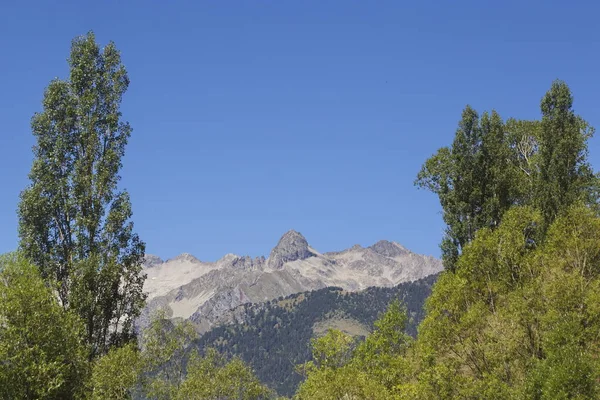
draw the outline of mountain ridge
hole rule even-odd
[[[262,258],[266,259],[269,257],[265,255],[254,256],[246,255],[240,255],[236,253],[226,253],[225,255],[214,261],[202,261],[192,254],[187,252],[183,252],[170,258],[165,258],[153,253],[146,253],[142,265],[147,268],[156,264],[157,262],[158,264],[191,256],[200,262],[213,263],[217,262],[228,256],[241,257],[249,257],[253,259]],[[391,241],[384,239],[382,239],[369,246],[364,246],[357,243],[345,249],[323,252],[322,255],[334,255],[351,250],[372,248],[381,243],[390,243],[410,252],[405,246],[395,241]],[[296,232],[303,236],[303,235],[292,228],[282,235],[282,238],[290,232]],[[309,251],[316,251],[309,245]],[[437,258],[433,256],[422,254],[427,257]],[[270,254],[274,248],[268,253]]]
[[[204,262],[187,252],[162,262],[158,256],[147,255],[144,270],[147,275],[144,289],[148,294],[147,306],[139,320],[143,327],[154,310],[164,308],[170,317],[192,320],[201,332],[216,326],[227,311],[245,303],[257,303],[301,292],[335,286],[350,291],[357,291],[372,287],[391,287],[400,283],[414,281],[436,273],[442,270],[441,261],[433,257],[413,253],[398,243],[382,240],[368,247],[356,245],[342,251],[321,253],[311,247],[305,237],[295,230],[288,230],[280,239],[267,258],[243,256],[230,253],[213,262]]]

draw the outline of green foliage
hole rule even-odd
[[[485,133],[479,143],[477,134],[469,134],[475,117],[471,109],[466,110],[451,149],[443,149],[426,161],[416,183],[437,193],[442,204],[448,234],[442,243],[448,271],[442,274],[426,303],[427,316],[419,327],[419,337],[409,356],[413,363],[413,372],[400,383],[404,398],[537,399],[597,398],[600,393],[597,333],[600,329],[600,229],[598,193],[598,180],[587,161],[587,143],[594,130],[572,110],[573,98],[565,82],[556,81],[541,101],[542,121],[520,121],[509,119],[495,136],[495,156],[485,164],[486,156],[478,163],[476,154],[485,154]],[[501,223],[490,223],[490,209],[498,211],[493,219]],[[504,159],[511,163],[499,169]],[[484,206],[492,200],[492,208]]]
[[[83,325],[76,315],[64,311],[39,275],[37,268],[18,255],[4,255],[0,260],[0,399],[73,399],[82,397],[84,385],[88,375],[87,360],[87,350],[83,342]]]
[[[235,358],[229,361],[214,349],[209,349],[203,358],[193,353],[188,365],[187,375],[178,392],[176,398],[183,400],[210,400],[214,399],[233,400],[256,400],[273,398],[273,393],[258,380],[251,369],[239,359]]]
[[[140,379],[141,369],[142,365],[139,350],[135,344],[131,343],[119,348],[113,348],[105,355],[95,360],[93,365],[92,374],[89,391],[89,398],[95,400],[108,399],[121,400],[131,399],[134,390]]]
[[[600,219],[588,206],[580,205],[569,208],[550,226],[545,241],[541,239],[543,215],[530,207],[511,208],[498,229],[478,231],[477,237],[465,250],[458,263],[456,273],[443,273],[427,303],[427,316],[421,325],[416,355],[422,364],[415,378],[423,398],[468,398],[513,399],[597,398],[600,393],[600,365],[594,355],[598,350],[597,333],[600,328]]]
[[[382,387],[367,374],[365,370],[356,367],[352,362],[355,339],[337,330],[329,330],[327,334],[319,338],[313,339],[311,343],[313,360],[297,367],[306,377],[306,379],[300,386],[296,394],[295,399],[340,399],[344,398],[355,399],[381,399],[386,398],[385,388]]]
[[[390,304],[387,311],[375,322],[375,330],[357,347],[354,339],[336,330],[331,330],[324,336],[312,341],[313,360],[297,368],[308,376],[306,381],[301,384],[296,395],[297,399],[390,399],[400,395],[399,386],[412,371],[405,356],[412,339],[405,332],[407,319],[406,310],[397,300]]]
[[[426,161],[418,175],[416,182],[418,186],[429,189],[438,195],[443,209],[443,216],[448,228],[441,245],[445,267],[453,271],[459,255],[465,245],[473,239],[477,230],[481,228],[497,226],[503,214],[514,202],[515,194],[511,184],[516,171],[510,159],[509,141],[504,129],[504,125],[499,115],[495,112],[482,114],[481,119],[476,111],[467,106],[463,112],[452,146],[442,148],[432,157]]]
[[[298,400],[336,400],[340,399],[357,400],[369,399],[372,400],[385,400],[390,399],[390,394],[383,388],[370,378],[370,376],[362,371],[349,367],[345,367],[338,369],[320,369],[309,375],[307,379],[299,388],[294,398]]]
[[[541,105],[542,116],[539,145],[539,177],[537,188],[535,205],[542,211],[546,224],[550,224],[559,214],[563,210],[578,201],[588,200],[589,192],[596,184],[596,178],[587,160],[587,142],[593,135],[594,129],[573,111],[573,98],[570,90],[564,82],[555,81],[542,100]]]
[[[313,361],[310,363],[317,368],[326,368],[335,369],[340,368],[348,363],[352,354],[354,339],[351,337],[337,330],[329,329],[327,333],[323,336],[318,338],[312,338],[311,343]]]
[[[407,324],[407,310],[398,300],[392,302],[385,313],[375,323],[375,330],[359,345],[354,354],[352,363],[355,368],[365,372],[375,381],[391,393],[394,393],[399,382],[403,382],[410,373],[410,366],[406,358],[407,351],[412,343],[412,338],[405,333]]]
[[[345,292],[338,288],[327,288],[309,292],[300,293],[262,304],[247,304],[240,307],[242,323],[216,327],[204,334],[192,344],[201,352],[206,348],[215,347],[219,352],[242,359],[255,370],[260,380],[277,391],[281,395],[292,396],[305,373],[296,371],[295,365],[303,365],[312,359],[311,348],[311,340],[315,334],[313,327],[320,322],[332,319],[350,319],[358,322],[370,329],[374,329],[377,318],[381,316],[395,299],[402,299],[410,319],[406,321],[406,331],[416,336],[416,326],[423,317],[422,307],[436,279],[435,275],[413,282],[404,283],[392,288],[370,288],[360,292]],[[399,318],[405,318],[402,310],[398,310],[403,315]]]
[[[152,318],[150,325],[144,333],[142,342],[143,350],[142,360],[144,373],[147,378],[144,383],[144,392],[151,399],[175,399],[181,385],[185,378],[185,369],[184,358],[186,349],[197,335],[194,326],[188,321],[173,323],[166,318],[165,314],[161,311]]]
[[[189,351],[189,345],[197,335],[193,325],[188,321],[174,323],[167,319],[164,312],[159,312],[153,317],[150,325],[143,336],[143,348],[140,359],[142,388],[144,396],[149,399],[166,400],[178,399],[235,400],[255,400],[273,398],[273,393],[258,380],[251,369],[239,359],[230,360],[213,349],[208,349],[204,357],[200,357],[196,351]]]
[[[399,354],[407,345],[411,341],[411,337],[405,333],[408,320],[406,307],[401,304],[399,300],[395,300],[390,303],[386,312],[374,323],[375,329],[373,333],[369,335],[359,349],[364,348],[366,353],[383,354]]]
[[[479,115],[468,105],[463,112],[452,146],[443,148],[425,162],[417,177],[416,184],[433,192],[438,196],[447,228],[441,246],[445,268],[454,272],[459,257],[465,246],[473,240],[477,231],[483,228],[495,229],[499,224],[505,212],[514,205],[532,205],[542,212],[544,230],[565,209],[579,201],[583,201],[587,204],[597,204],[599,180],[594,174],[587,160],[587,142],[595,132],[582,118],[575,115],[572,109],[572,96],[565,82],[556,81],[541,101],[542,121],[518,121],[510,118],[505,124],[497,113]]]
[[[146,300],[142,290],[144,278],[141,268],[145,245],[133,231],[131,207],[128,194],[117,190],[121,161],[131,130],[129,124],[121,121],[120,102],[130,82],[116,46],[112,42],[100,50],[93,33],[73,40],[69,61],[70,75],[68,80],[53,80],[45,91],[42,112],[34,115],[31,125],[37,143],[33,150],[35,158],[29,176],[31,183],[22,193],[19,208],[19,226],[20,246],[25,256],[39,267],[42,277],[57,293],[62,306],[77,313],[85,324],[87,341],[91,350],[90,357],[106,353],[112,344],[121,345],[134,337],[133,322]]]

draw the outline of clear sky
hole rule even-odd
[[[304,234],[311,245],[321,251],[341,250],[357,243],[366,246],[382,239],[397,241],[417,252],[438,256],[443,225],[436,196],[412,186],[422,162],[440,147],[451,143],[462,108],[468,103],[480,111],[495,108],[503,117],[538,118],[540,100],[554,78],[564,79],[575,93],[575,110],[595,126],[600,127],[597,98],[600,91],[600,34],[597,28],[600,5],[592,1],[322,1],[154,1],[2,1],[0,13],[0,253],[17,248],[17,206],[19,192],[28,184],[27,175],[32,163],[30,117],[41,108],[42,92],[53,77],[67,78],[67,59],[72,38],[93,29],[101,45],[112,39],[120,50],[132,81],[121,110],[134,129],[121,171],[122,185],[131,192],[136,230],[147,243],[147,252],[168,258],[187,251],[204,260],[215,260],[226,253],[266,255],[285,231],[293,228]],[[600,167],[599,137],[590,143],[592,165]]]

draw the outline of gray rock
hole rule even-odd
[[[188,253],[183,253],[177,256],[172,259],[168,260],[169,261],[186,261],[196,263],[201,263],[201,261],[194,256]]]
[[[315,255],[309,250],[309,249],[307,240],[300,233],[293,230],[291,230],[284,234],[275,248],[271,252],[267,262],[268,267],[272,269],[280,269],[285,263],[298,260],[303,260]]]
[[[142,264],[147,268],[151,268],[158,265],[162,264],[164,261],[159,257],[155,255],[147,254],[146,254],[144,258],[144,260]]]
[[[160,259],[151,255],[145,267],[149,276],[145,287],[154,288],[153,295],[149,297],[146,308],[135,325],[143,328],[155,310],[165,308],[172,318],[184,318],[192,320],[200,332],[235,319],[231,311],[246,303],[259,303],[296,293],[332,286],[337,286],[349,291],[357,291],[373,286],[387,287],[419,279],[442,271],[442,263],[438,259],[413,253],[397,243],[382,240],[367,248],[356,245],[346,250],[321,254],[309,246],[307,240],[298,232],[291,230],[283,235],[268,257],[252,258],[229,253],[216,262],[207,263],[200,261],[190,254],[183,254],[173,259],[185,262],[167,262],[156,266]],[[155,290],[166,286],[167,290]]]
[[[382,240],[369,247],[369,248],[377,253],[387,257],[396,257],[404,255],[410,252],[398,243],[392,242],[386,240]]]

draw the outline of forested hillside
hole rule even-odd
[[[339,288],[329,288],[297,294],[260,304],[246,304],[237,309],[238,317],[244,322],[214,328],[195,341],[193,346],[199,349],[212,347],[226,354],[238,356],[254,368],[259,379],[282,395],[291,396],[294,392],[302,377],[294,371],[296,365],[307,362],[311,357],[310,341],[315,335],[314,328],[319,322],[319,328],[336,327],[338,321],[348,322],[350,326],[363,325],[368,332],[373,328],[373,324],[386,309],[392,300],[399,299],[405,304],[410,318],[407,330],[412,336],[416,335],[416,327],[423,317],[423,305],[438,275],[433,275],[423,279],[389,288],[372,287],[360,292],[346,292]]]

